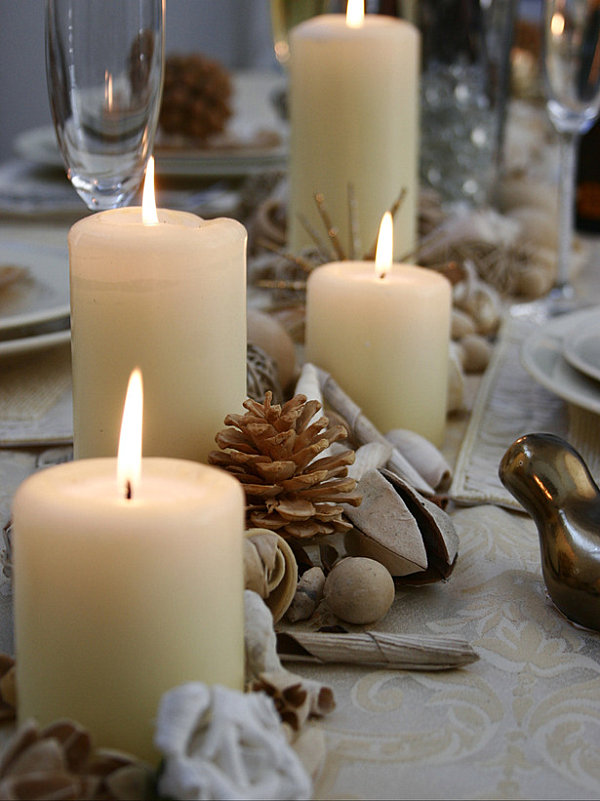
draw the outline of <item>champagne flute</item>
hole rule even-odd
[[[164,69],[164,26],[165,0],[46,0],[46,67],[50,105],[59,146],[71,183],[90,210],[101,210],[127,205],[140,187],[147,161],[151,153],[159,115]]]
[[[573,227],[575,179],[577,144],[579,136],[591,128],[600,110],[600,0],[546,0],[544,26],[544,57],[543,62],[547,113],[559,137],[560,159],[557,275],[554,288],[550,291],[550,299],[558,311],[568,308],[575,294],[570,279],[570,265]]]

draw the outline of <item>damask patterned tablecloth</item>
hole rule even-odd
[[[561,616],[548,599],[541,577],[537,534],[531,520],[493,505],[458,510],[453,516],[460,538],[460,557],[451,579],[445,584],[400,591],[392,610],[377,628],[387,631],[452,635],[469,640],[481,659],[465,668],[442,672],[425,672],[302,667],[302,674],[333,683],[338,707],[322,724],[327,741],[327,759],[316,786],[316,798],[445,799],[539,799],[598,798],[600,794],[600,636],[576,629]]]
[[[527,431],[553,430],[576,444],[597,477],[600,454],[600,417],[568,405],[537,385],[520,365],[518,350],[530,326],[509,321],[497,346],[496,357],[479,390],[459,455],[453,488],[462,500],[474,506],[454,509],[452,515],[461,543],[456,568],[447,583],[399,590],[394,606],[377,628],[392,632],[452,635],[470,641],[480,660],[464,668],[445,672],[405,672],[338,667],[301,669],[302,674],[333,684],[337,709],[322,723],[327,743],[327,758],[316,787],[316,798],[445,799],[591,799],[600,797],[600,635],[574,627],[556,609],[548,598],[541,575],[540,553],[536,527],[502,486],[497,475],[500,458],[515,437]],[[450,423],[446,442],[451,450],[464,433],[464,418]]]

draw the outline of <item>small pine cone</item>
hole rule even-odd
[[[202,142],[214,135],[223,131],[232,111],[230,100],[232,92],[232,86],[229,74],[220,64],[199,54],[173,55],[166,58],[163,92],[159,121],[160,128],[167,134],[180,134]]]
[[[311,422],[322,405],[316,400],[307,401],[305,396],[297,395],[282,406],[272,404],[272,392],[266,392],[264,405],[250,398],[243,404],[248,413],[241,415],[228,415],[223,422],[230,427],[218,433],[215,440],[222,450],[209,453],[209,462],[230,472],[242,483],[246,496],[248,525],[277,531],[285,539],[307,540],[350,529],[351,525],[344,519],[342,503],[359,506],[361,498],[355,493],[356,481],[347,476],[347,465],[354,463],[354,451],[346,449],[329,456],[315,458],[333,443],[348,436],[343,425],[330,426],[327,418],[323,416]]]
[[[59,799],[78,801],[121,801],[149,798],[151,794],[150,769],[141,763],[135,762],[130,756],[113,751],[102,751],[92,752],[90,734],[79,725],[69,720],[57,721],[40,731],[34,721],[28,720],[19,728],[5,750],[0,763],[0,801],[11,801],[18,799],[34,798],[40,801]]]

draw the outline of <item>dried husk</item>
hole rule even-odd
[[[362,556],[374,559],[383,564],[393,576],[403,576],[426,570],[428,562],[422,534],[412,513],[389,481],[377,470],[371,470],[359,481],[358,488],[363,498],[362,506],[346,511],[355,528],[347,533],[344,540],[347,553],[352,556]]]
[[[244,565],[245,587],[258,593],[270,609],[275,623],[279,621],[287,611],[294,598],[298,577],[297,561],[288,543],[278,534],[267,529],[254,528],[245,531],[244,550]]]

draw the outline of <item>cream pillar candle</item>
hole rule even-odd
[[[342,14],[316,16],[296,26],[290,33],[290,176],[288,217],[289,249],[294,253],[314,244],[299,218],[303,215],[320,235],[326,233],[313,199],[315,191],[323,193],[326,207],[345,247],[349,241],[348,183],[353,185],[357,203],[362,255],[374,245],[381,216],[395,201],[403,187],[407,194],[395,220],[395,254],[397,259],[415,248],[418,192],[418,96],[420,37],[418,30],[409,22],[377,14],[367,14],[353,28]]]
[[[155,458],[143,460],[140,482],[133,485],[130,499],[117,479],[117,459],[90,459],[56,466],[36,473],[19,487],[13,503],[15,592],[14,600],[19,719],[36,718],[42,725],[69,716],[90,729],[95,745],[121,749],[155,762],[157,756],[152,746],[155,714],[162,693],[182,683],[195,680],[242,689],[244,678],[243,628],[244,624],[242,547],[244,512],[241,484],[222,470],[183,460]]]
[[[395,428],[406,428],[421,434],[438,446],[442,443],[445,430],[451,298],[450,284],[444,277],[432,270],[410,265],[392,264],[380,278],[373,262],[336,262],[316,268],[309,276],[307,288],[306,359],[329,372],[383,433]]]
[[[158,224],[144,225],[140,207],[105,211],[78,221],[69,232],[73,374],[74,444],[76,458],[116,455],[123,389],[134,366],[139,365],[143,371],[148,397],[144,435],[144,453],[149,456],[165,456],[205,461],[214,444],[214,435],[222,428],[225,415],[240,409],[246,394],[246,313],[245,228],[233,219],[204,220],[190,213],[158,210]]]

